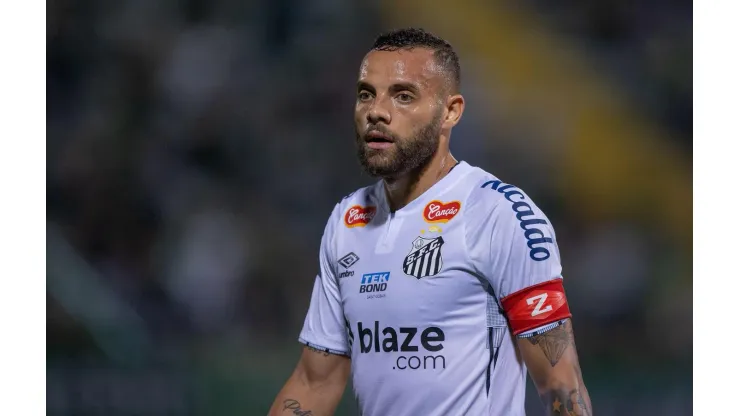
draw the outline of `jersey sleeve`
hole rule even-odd
[[[513,333],[517,335],[555,324],[570,316],[562,284],[562,269],[554,229],[545,215],[524,192],[510,185],[502,184],[498,181],[490,181],[488,185],[474,190],[469,199],[466,218],[466,242],[469,254],[477,273],[485,279],[505,314]]]
[[[338,287],[335,267],[336,263],[336,257],[334,251],[334,237],[335,227],[338,220],[337,214],[338,206],[333,212],[325,228],[320,247],[319,262],[319,271],[315,279],[308,311],[298,340],[304,344],[330,353],[349,356],[347,335],[344,323],[344,316]]]

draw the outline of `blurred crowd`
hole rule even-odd
[[[47,4],[47,219],[93,270],[102,285],[137,313],[159,345],[192,345],[233,338],[250,345],[293,345],[303,320],[316,268],[320,235],[333,205],[351,190],[369,183],[355,159],[352,112],[357,65],[377,34],[385,28],[372,2],[329,0],[295,1],[183,0],[103,2],[88,0],[61,0]],[[691,286],[675,284],[672,277],[691,265],[690,255],[640,223],[590,223],[565,210],[558,197],[545,191],[528,191],[555,224],[568,282],[567,288],[577,320],[576,332],[584,360],[604,369],[625,363],[637,367],[690,361],[691,354]],[[683,145],[689,159],[691,138],[691,9],[675,2],[551,2],[532,0],[525,5],[540,10],[544,23],[564,32],[631,94],[633,101]],[[488,116],[470,103],[463,124],[454,132],[453,154],[523,187],[540,185],[544,170],[527,169],[529,176],[512,175],[501,151],[506,145],[482,136]],[[85,339],[84,323],[70,316],[51,291],[48,295],[49,353]],[[500,137],[518,137],[511,130]]]
[[[631,93],[633,104],[673,132],[676,140],[687,152],[691,152],[693,120],[692,93],[692,2],[685,0],[608,0],[600,1],[568,0],[555,3],[544,0],[526,0],[525,5],[536,7],[543,19],[559,31],[572,37],[602,71],[609,74],[623,88]]]
[[[377,30],[358,17],[351,27],[342,21],[364,11],[341,2],[251,2],[211,1],[165,2],[132,1],[113,3],[62,1],[51,4],[48,27],[48,219],[65,228],[66,236],[89,262],[152,323],[161,323],[154,331],[216,331],[237,323],[268,330],[288,325],[285,320],[303,311],[290,311],[290,297],[303,295],[309,284],[314,252],[326,215],[342,193],[361,184],[353,154],[351,109],[356,68],[364,46]],[[269,313],[263,312],[268,305],[284,305]]]

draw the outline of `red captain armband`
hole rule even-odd
[[[504,297],[501,302],[511,329],[515,336],[529,330],[571,317],[564,291],[562,280],[558,278],[528,287]]]

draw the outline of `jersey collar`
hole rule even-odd
[[[401,216],[415,212],[419,205],[430,202],[438,195],[444,192],[455,185],[463,177],[470,171],[470,165],[464,161],[459,161],[444,177],[433,185],[421,195],[413,200],[408,204],[395,212],[395,216]],[[382,179],[375,185],[375,192],[381,208],[385,213],[390,213],[389,204]]]

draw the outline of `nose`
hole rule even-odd
[[[377,124],[381,122],[386,124],[390,124],[391,119],[390,111],[386,107],[381,97],[377,97],[372,104],[367,114],[367,121],[371,124]]]

